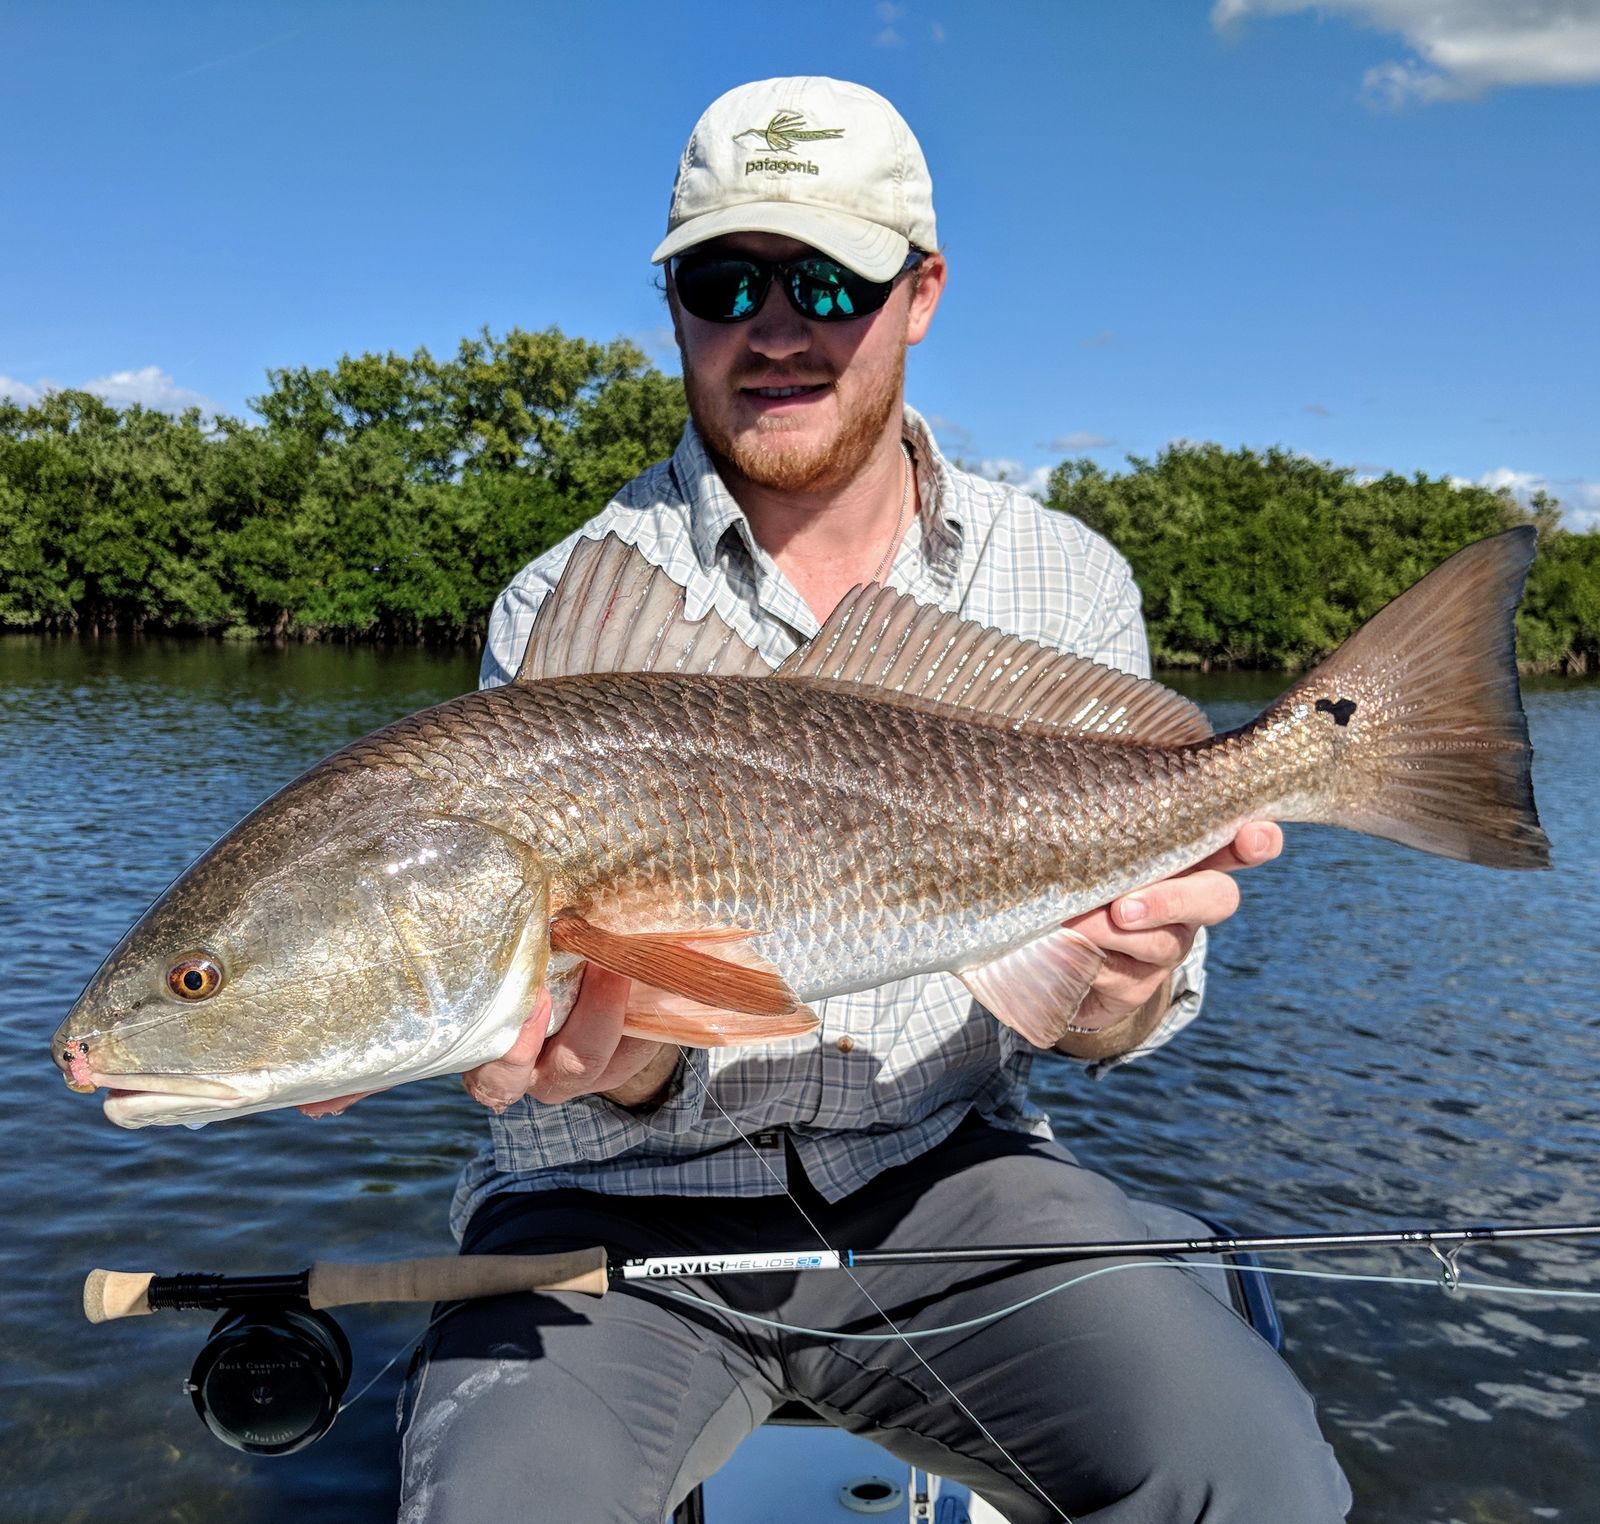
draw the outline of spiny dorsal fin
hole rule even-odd
[[[685,615],[684,588],[613,532],[601,540],[580,540],[574,549],[559,581],[539,609],[515,682],[523,683],[585,673],[631,671],[670,671],[727,675],[766,675],[772,668],[712,610],[695,622]]]
[[[1161,685],[938,610],[891,590],[867,584],[848,593],[813,640],[790,656],[776,671],[780,678],[870,685],[885,689],[910,706],[961,710],[967,717],[1010,728],[1043,727],[1159,744],[1179,744],[1211,736],[1211,727],[1195,704]]]

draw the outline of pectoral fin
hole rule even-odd
[[[550,946],[554,951],[575,955],[645,984],[717,1011],[763,1017],[790,1017],[800,1010],[799,1000],[775,967],[751,951],[747,944],[752,933],[739,929],[623,934],[607,931],[573,912],[561,912],[550,921]]]
[[[635,981],[631,988],[625,1015],[624,1032],[628,1035],[704,1048],[762,1042],[803,1035],[814,1030],[819,1022],[814,1012],[804,1005],[797,1005],[792,1012],[778,1015],[759,1015],[708,1006],[677,994]]]
[[[1062,927],[991,962],[955,971],[974,997],[998,1019],[1039,1048],[1052,1048],[1068,1029],[1107,955],[1077,932]]]

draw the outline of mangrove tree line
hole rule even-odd
[[[258,423],[113,407],[82,391],[51,392],[26,409],[0,401],[0,621],[50,630],[159,629],[285,636],[457,641],[478,638],[494,595],[533,554],[568,534],[641,468],[671,452],[686,416],[680,382],[657,371],[628,341],[595,344],[550,330],[466,339],[449,361],[428,354],[345,357],[333,368],[270,371],[268,392],[251,401]]]
[[[83,391],[51,392],[26,407],[0,399],[0,627],[86,632],[145,629],[249,636],[455,642],[480,640],[493,596],[525,561],[574,529],[640,468],[671,453],[686,415],[681,383],[652,367],[634,344],[573,339],[553,329],[465,339],[451,358],[362,354],[329,367],[271,371],[251,421],[115,407]],[[1080,458],[1055,469],[1046,500],[1105,534],[1129,557],[1144,592],[1154,654],[1161,665],[1296,666],[1330,648],[1361,619],[1462,544],[1515,522],[1536,522],[1541,542],[1520,622],[1523,661],[1545,669],[1592,670],[1600,656],[1600,533],[1567,531],[1551,499],[1522,510],[1509,496],[1422,475],[1358,480],[1355,472],[1284,452],[1180,444],[1114,474]]]
[[[1508,494],[1420,474],[1359,480],[1356,472],[1276,449],[1261,453],[1188,443],[1171,446],[1154,461],[1132,458],[1127,472],[1110,475],[1088,460],[1067,460],[1052,473],[1046,500],[1106,536],[1127,556],[1143,593],[1153,659],[1160,666],[1298,667],[1329,651],[1368,616],[1462,546],[1520,522],[1538,529],[1538,549],[1518,617],[1519,658],[1528,669],[1582,673],[1595,670],[1600,654],[1600,532],[1563,529],[1559,504],[1541,492],[1525,510]]]

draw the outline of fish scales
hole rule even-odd
[[[549,860],[556,880],[551,910],[572,909],[626,932],[746,925],[806,998],[819,998],[869,976],[886,940],[909,968],[1017,943],[1057,919],[1103,902],[1106,883],[1130,886],[1154,863],[1222,836],[1249,811],[1249,783],[1228,746],[1209,744],[1185,750],[1099,743],[1005,730],[799,681],[611,673],[497,690],[451,702],[463,708],[439,734],[434,765],[468,781],[454,807],[494,820]],[[431,763],[414,727],[404,721],[394,740],[424,773]],[[371,739],[381,757],[384,731]]]

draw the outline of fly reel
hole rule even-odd
[[[597,1248],[536,1256],[471,1256],[364,1264],[321,1262],[297,1274],[234,1276],[188,1273],[171,1275],[95,1270],[86,1279],[83,1294],[84,1315],[95,1324],[165,1310],[203,1309],[221,1313],[194,1363],[184,1387],[205,1427],[219,1440],[246,1454],[269,1456],[293,1454],[323,1437],[339,1414],[352,1372],[351,1345],[327,1308],[373,1302],[438,1302],[519,1292],[567,1290],[602,1295],[609,1285],[607,1251]]]
[[[224,1312],[199,1353],[185,1386],[201,1419],[214,1436],[237,1450],[256,1455],[286,1455],[307,1447],[328,1431],[337,1415],[351,1376],[352,1352],[343,1330],[329,1313],[303,1305],[286,1304],[237,1307]]]

